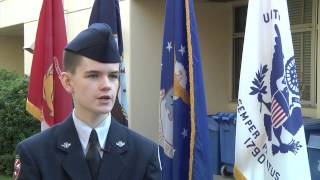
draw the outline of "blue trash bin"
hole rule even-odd
[[[228,176],[233,174],[233,168],[235,157],[235,145],[236,125],[236,117],[237,117],[236,113],[232,112],[226,112],[218,114],[220,115],[218,120],[219,124],[220,134],[220,138],[221,166],[221,173],[222,175],[226,175]]]
[[[316,119],[312,118],[304,117],[304,126],[305,132],[306,142],[310,142],[309,141],[310,134],[320,134],[320,119]]]
[[[212,165],[212,169],[213,175],[219,175],[220,173],[221,160],[220,155],[220,139],[219,128],[219,124],[217,120],[218,119],[220,118],[219,115],[208,115],[208,121],[209,139],[209,144],[211,148],[212,151],[210,159],[211,159]]]
[[[312,180],[319,180],[320,178],[320,134],[310,134],[309,140],[308,143],[308,149],[309,163],[311,175]]]

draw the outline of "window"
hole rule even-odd
[[[288,0],[288,6],[290,21],[292,36],[293,45],[296,61],[297,73],[299,81],[299,87],[302,104],[307,105],[315,105],[315,91],[316,93],[315,86],[316,82],[315,77],[315,69],[317,41],[317,26],[316,22],[317,12],[316,3],[312,0]],[[234,15],[233,42],[233,73],[232,75],[233,79],[232,98],[235,102],[238,96],[239,80],[243,45],[244,37],[246,16],[247,10],[247,5],[234,7],[233,11]]]
[[[247,9],[247,4],[243,6],[235,7],[233,17],[234,17],[233,32],[233,71],[232,69],[233,75],[232,74],[233,80],[232,99],[236,101],[238,97],[239,84],[240,72],[241,66],[242,54],[244,39],[246,21]]]
[[[315,71],[314,69],[316,60],[315,62],[316,43],[315,39],[317,30],[316,27],[316,10],[314,9],[313,0],[288,0],[288,6],[292,36],[294,50],[296,62],[297,73],[299,80],[299,87],[301,99],[303,104],[315,105]]]

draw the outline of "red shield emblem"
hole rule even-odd
[[[13,180],[17,180],[19,176],[20,172],[21,162],[19,157],[17,155],[14,165]]]

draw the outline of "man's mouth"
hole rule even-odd
[[[107,101],[112,99],[111,96],[107,95],[102,95],[104,96],[99,96],[98,99],[103,101]]]

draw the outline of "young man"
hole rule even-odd
[[[70,116],[63,122],[29,138],[18,144],[16,149],[19,166],[17,179],[36,180],[40,179],[47,180],[62,180],[67,179],[82,180],[160,180],[161,178],[157,145],[140,135],[117,123],[110,113],[114,105],[119,84],[119,68],[120,58],[115,40],[112,34],[111,28],[107,25],[102,23],[96,23],[80,33],[69,43],[65,49],[64,62],[64,71],[61,75],[61,80],[66,91],[72,94],[74,103],[74,109]]]

